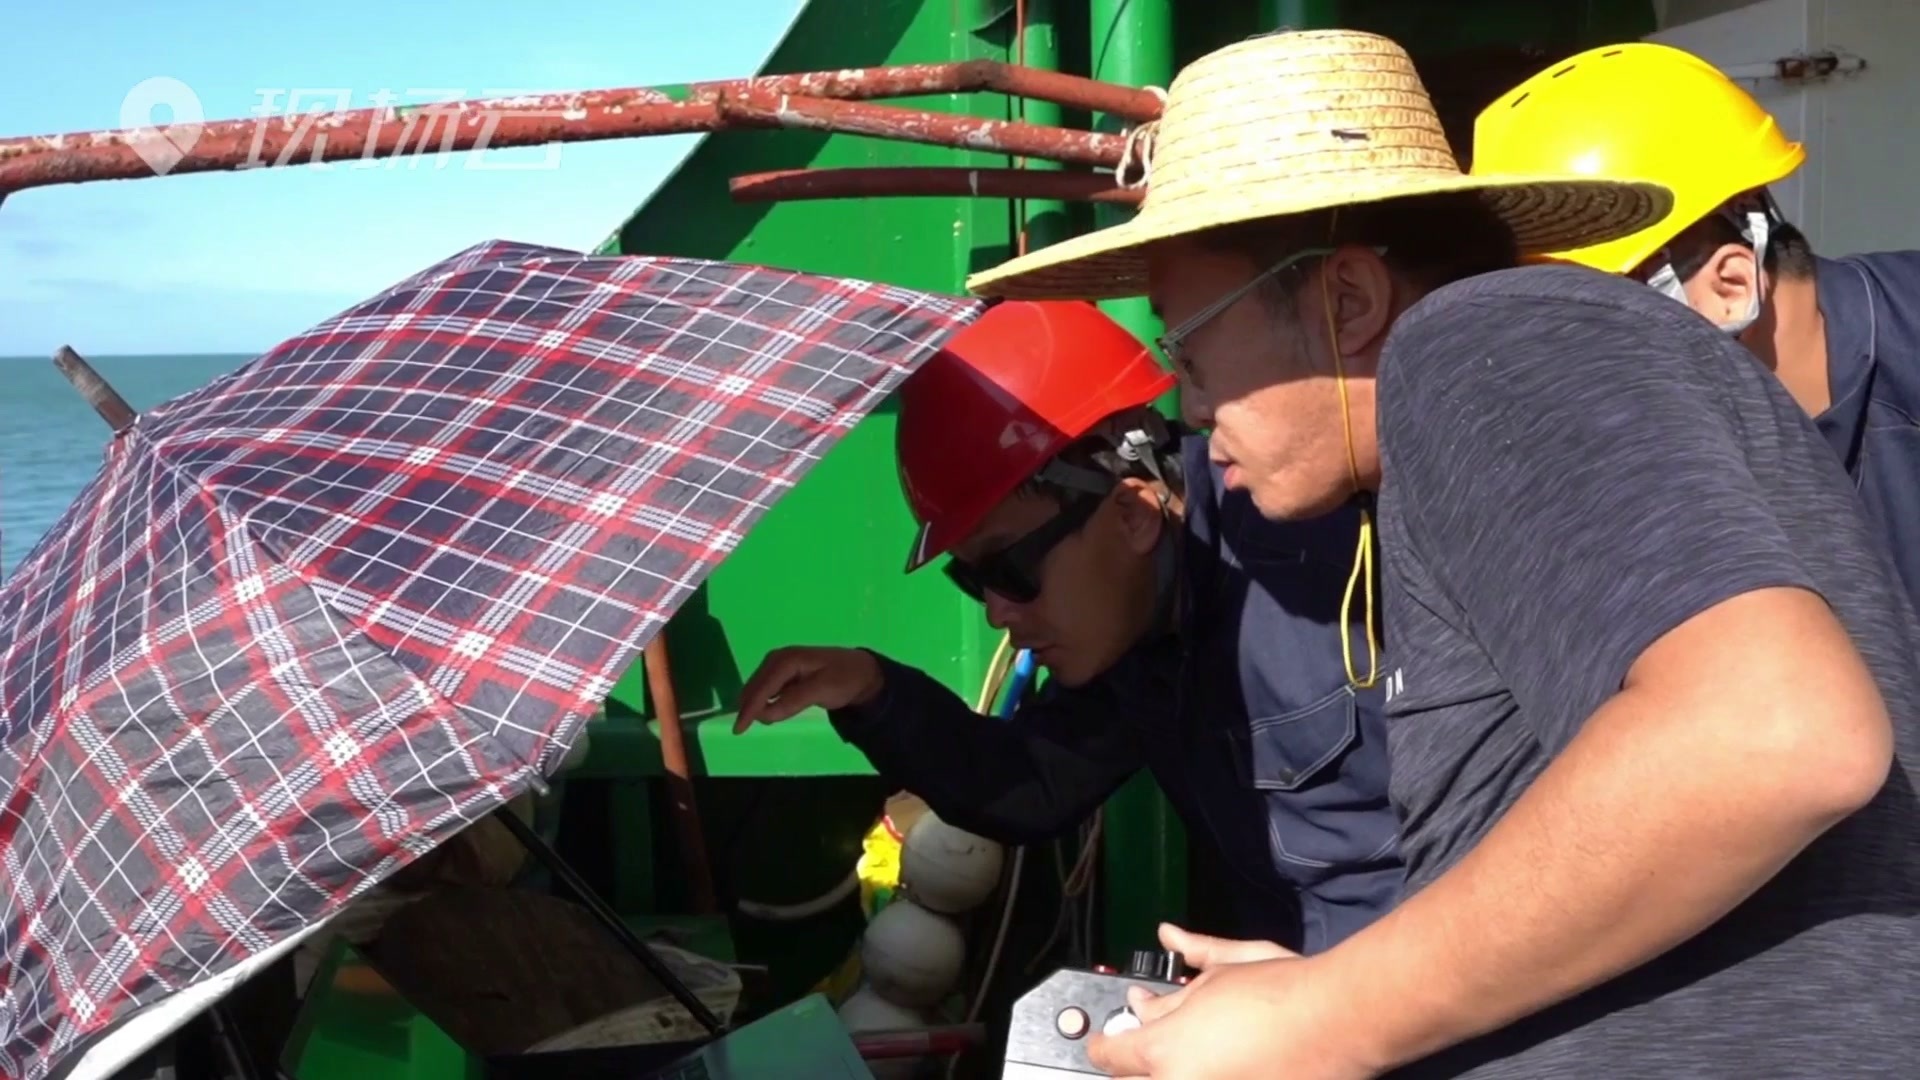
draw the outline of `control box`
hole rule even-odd
[[[1063,1080],[1070,1077],[1107,1075],[1090,1064],[1086,1054],[1087,1039],[1094,1031],[1115,1034],[1138,1027],[1139,1021],[1126,1003],[1127,989],[1137,985],[1158,996],[1176,989],[1188,980],[1180,955],[1162,950],[1136,950],[1125,973],[1103,965],[1090,970],[1060,969],[1014,1002],[1001,1080]]]

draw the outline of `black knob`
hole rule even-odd
[[[1142,949],[1133,951],[1127,974],[1132,977],[1171,982],[1183,972],[1183,960],[1179,953],[1158,949]]]

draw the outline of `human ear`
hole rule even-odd
[[[1331,311],[1334,337],[1331,343],[1342,357],[1359,357],[1382,338],[1392,323],[1395,290],[1393,277],[1379,254],[1364,248],[1346,245],[1324,259],[1317,279],[1298,292],[1303,325],[1315,328],[1317,337],[1325,338]]]
[[[1762,286],[1761,270],[1752,248],[1739,244],[1724,244],[1715,250],[1695,278],[1696,287],[1689,291],[1695,294],[1697,301],[1709,305],[1703,313],[1717,323],[1728,323],[1745,317],[1752,308]]]
[[[1138,477],[1128,477],[1116,484],[1111,496],[1118,514],[1121,527],[1128,549],[1138,554],[1147,555],[1158,545],[1165,520],[1159,488],[1154,484]]]

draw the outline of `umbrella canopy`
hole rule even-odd
[[[112,442],[102,469],[0,590],[0,1074],[42,1078],[91,1032],[280,943],[548,773],[640,649],[777,498],[950,333],[978,315],[977,302],[782,270],[682,259],[596,256],[497,242],[457,255],[285,343],[231,374],[148,412]]]

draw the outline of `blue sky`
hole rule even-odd
[[[463,154],[406,167],[283,168],[36,188],[8,197],[0,209],[0,355],[47,355],[63,342],[92,354],[259,351],[452,252],[492,237],[586,249],[605,237],[692,146],[693,136],[564,145],[556,169],[470,169]],[[196,93],[209,120],[254,116],[270,91],[283,113],[290,90],[331,102],[344,90],[355,108],[385,90],[402,102],[436,100],[434,92],[458,90],[464,96],[668,83],[751,74],[790,22],[802,0],[568,0],[564,3],[400,0],[384,15],[380,5],[240,3],[229,0],[183,0],[167,5],[112,0],[81,5],[8,5],[6,63],[0,66],[0,137],[120,127],[122,104],[132,88],[155,75],[177,78]],[[495,151],[500,164],[551,161],[550,151]]]

